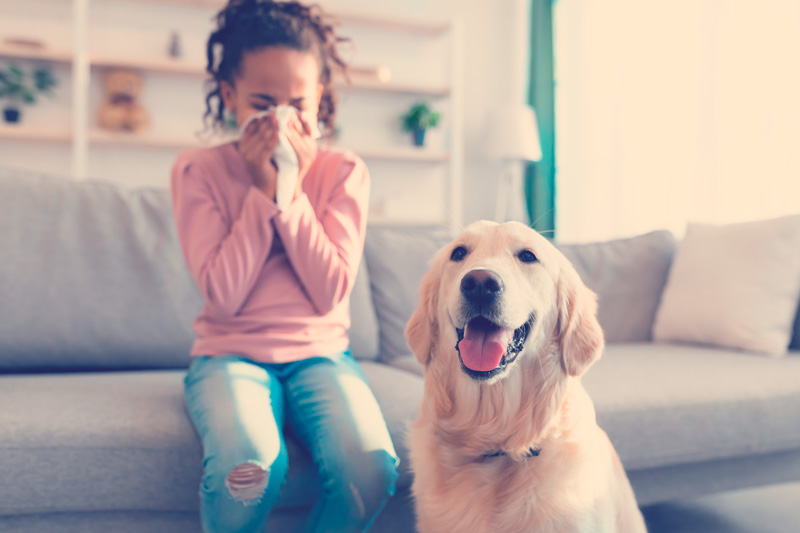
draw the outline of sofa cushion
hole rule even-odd
[[[0,405],[4,406],[0,430],[0,479],[15,481],[0,485],[0,515],[68,511],[99,511],[113,509],[167,511],[198,511],[198,486],[202,471],[202,447],[184,407],[183,392],[184,371],[158,370],[125,372],[16,375],[0,376]],[[383,364],[365,361],[361,367],[381,406],[401,461],[398,490],[407,488],[411,483],[404,437],[407,423],[415,418],[422,393],[422,379]],[[277,507],[307,506],[317,494],[318,480],[309,456],[290,438],[288,442],[290,466],[287,481]]]
[[[791,341],[800,292],[800,214],[772,219],[724,225],[690,224],[677,252],[655,321],[654,336],[656,340],[685,342],[727,347],[774,356],[784,355]]]
[[[790,349],[796,350],[800,350],[800,305],[798,305],[798,309],[796,313],[794,326],[793,331],[793,339],[790,345]]]
[[[380,346],[381,358],[386,362],[399,358],[413,358],[404,335],[405,327],[417,305],[421,279],[429,268],[431,259],[440,248],[451,241],[453,236],[449,228],[441,227],[412,227],[372,226],[367,229],[365,253],[372,289],[373,300],[380,327]]]
[[[800,449],[800,352],[782,359],[755,357],[736,351],[664,344],[632,343],[607,346],[604,355],[584,376],[583,382],[595,405],[598,422],[614,444],[626,468],[638,469]]]
[[[193,338],[192,321],[202,308],[202,300],[188,272],[177,241],[168,191],[160,189],[129,189],[108,183],[89,181],[78,182],[53,177],[0,171],[0,249],[5,250],[0,266],[0,369],[53,369],[176,368],[188,366],[190,348]]]
[[[363,360],[375,360],[379,358],[379,347],[378,322],[372,299],[369,275],[365,260],[362,259],[350,297],[350,310],[351,326],[348,332],[351,352],[356,359]]]
[[[669,231],[657,231],[634,237],[598,243],[578,244],[556,243],[557,247],[572,262],[584,283],[598,295],[598,319],[603,329],[607,342],[633,342],[646,341],[652,339],[652,327],[662,291],[665,285],[676,245],[675,237]]]

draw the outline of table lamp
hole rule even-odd
[[[525,220],[524,196],[519,161],[539,161],[542,156],[536,116],[533,108],[524,104],[517,105],[503,105],[492,109],[486,122],[485,135],[485,151],[489,157],[502,159],[504,163],[504,171],[498,185],[495,220],[503,223],[510,214],[512,220]],[[514,206],[513,212],[509,212],[509,204]]]

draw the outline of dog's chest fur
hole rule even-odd
[[[572,532],[613,531],[613,508],[602,503],[610,491],[610,446],[605,435],[583,409],[575,408],[560,410],[556,420],[563,423],[566,415],[572,428],[549,435],[538,443],[542,451],[536,456],[515,459],[510,456],[483,457],[479,446],[473,448],[466,442],[441,433],[443,422],[423,415],[412,429],[411,461],[415,479],[412,489],[416,497],[421,531],[520,532],[527,531],[548,532]],[[582,404],[587,399],[583,390],[571,388],[564,405]],[[434,469],[419,470],[416,465],[435,465]],[[587,502],[595,502],[596,509],[586,509]]]
[[[609,480],[611,476],[601,470],[607,467],[608,461],[592,462],[591,455],[579,450],[570,450],[570,446],[551,443],[550,447],[543,446],[541,454],[518,461],[506,456],[468,460],[453,453],[452,449],[435,445],[428,448],[430,455],[420,463],[412,458],[412,464],[430,464],[423,461],[440,461],[436,473],[415,471],[414,491],[420,513],[420,531],[444,531],[444,525],[452,531],[489,532],[521,532],[526,531],[549,532],[573,532],[610,531],[613,520],[613,515],[601,505],[587,513],[585,508],[586,502],[599,502],[610,489],[591,480]]]

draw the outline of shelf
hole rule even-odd
[[[62,144],[69,143],[72,138],[71,131],[67,129],[61,130],[53,130],[40,127],[31,127],[23,124],[15,125],[0,124],[0,139],[5,139],[15,141],[28,141],[46,143],[57,143]]]
[[[89,133],[89,142],[96,145],[162,148],[175,148],[180,149],[198,147],[225,142],[225,139],[217,139],[205,144],[201,140],[189,137],[184,138],[150,134],[146,133],[138,134],[106,131],[98,128],[90,128]],[[11,126],[2,124],[0,128],[0,139],[5,139],[13,141],[24,141],[67,144],[72,142],[73,136],[71,130],[52,130],[40,127],[32,127],[23,125]]]
[[[91,67],[102,68],[116,68],[131,69],[166,74],[181,75],[195,77],[206,77],[205,66],[187,62],[179,58],[173,59],[170,58],[142,60],[138,59],[115,59],[109,58],[95,57],[90,60]]]
[[[376,28],[435,36],[442,34],[450,29],[449,22],[424,19],[419,19],[404,17],[389,17],[385,15],[360,13],[344,11],[332,11],[326,9],[326,13],[343,24],[361,25]],[[143,0],[152,3],[164,3],[218,10],[226,4],[226,0]]]
[[[351,149],[363,159],[373,159],[422,162],[445,162],[449,161],[450,155],[448,152],[431,150],[424,148],[406,147],[408,148],[396,148],[386,149],[374,148]]]
[[[204,65],[188,62],[179,58],[175,59],[167,58],[142,59],[130,58],[125,59],[101,57],[95,56],[90,59],[90,67],[95,68],[121,68],[163,74],[205,78],[207,74]],[[337,88],[344,91],[351,90],[388,93],[425,95],[433,97],[444,97],[450,94],[450,88],[446,86],[437,86],[414,83],[392,82],[384,82],[379,80],[354,76],[350,85],[343,80],[338,80],[336,84]],[[27,60],[41,60],[71,65],[73,58],[70,51],[45,50],[37,50],[22,48],[0,46],[0,57]]]
[[[89,135],[90,142],[98,145],[186,149],[219,144],[232,141],[233,137],[214,137],[207,142],[191,137],[179,137],[161,136],[144,133],[138,134],[119,132],[111,132],[99,129],[91,129]],[[347,147],[364,159],[372,159],[419,162],[448,162],[450,155],[446,152],[412,148],[365,148],[361,149]]]
[[[205,65],[187,62],[181,58],[173,59],[168,57],[151,59],[91,57],[90,66],[94,68],[122,68],[166,74],[191,76],[200,78],[206,76]],[[0,57],[4,57],[27,60],[42,60],[70,64],[73,60],[72,52],[67,51],[37,50],[5,47],[0,46]]]
[[[15,47],[4,45],[0,45],[0,57],[12,59],[35,60],[41,60],[59,63],[71,63],[72,59],[72,53],[67,51],[52,50],[48,49],[37,49],[22,47]]]
[[[354,90],[359,90],[375,92],[426,95],[436,97],[443,97],[450,94],[450,88],[445,86],[435,86],[420,84],[413,84],[397,82],[382,82],[378,80],[362,80],[354,79],[350,87]],[[348,90],[348,85],[343,81],[338,81],[336,84],[339,89]]]
[[[410,219],[404,219],[397,217],[389,217],[382,215],[369,214],[367,221],[368,225],[377,226],[388,226],[411,227],[425,227],[434,226],[449,227],[450,223],[448,221],[436,219],[422,219],[418,220]]]
[[[146,3],[157,4],[170,4],[194,7],[220,9],[226,4],[226,0],[138,0]]]
[[[169,136],[147,133],[140,133],[118,132],[108,131],[97,128],[91,128],[89,131],[89,142],[95,144],[109,146],[160,148],[173,149],[183,149],[196,148],[204,146],[210,146],[228,141],[226,139],[218,138],[212,139],[206,143],[197,138],[189,136]]]
[[[147,60],[129,59],[92,58],[91,63],[92,67],[107,68],[126,68],[157,73],[190,76],[204,79],[207,75],[204,65],[185,62],[180,59],[171,59],[167,58]],[[450,87],[392,82],[383,82],[377,79],[353,77],[352,82],[350,86],[343,80],[338,80],[336,84],[337,88],[343,90],[360,90],[378,92],[414,94],[437,96],[447,96],[450,92]]]
[[[204,146],[211,146],[232,141],[233,137],[214,137],[207,142],[191,137],[175,137],[146,134],[136,134],[120,132],[111,132],[98,129],[91,129],[89,135],[90,142],[99,145],[183,149],[197,148]],[[364,159],[371,159],[418,162],[449,162],[450,153],[423,149],[417,149],[412,147],[404,148],[349,148],[355,153]]]
[[[132,133],[108,131],[93,127],[89,131],[89,143],[104,146],[136,147],[178,149],[186,149],[219,144],[229,142],[232,138],[214,137],[206,141],[190,136],[170,136],[146,133]],[[356,147],[351,150],[364,159],[376,159],[380,160],[443,163],[449,161],[450,156],[449,152],[411,147],[389,148],[360,148]],[[71,130],[51,130],[39,127],[0,125],[0,139],[66,144],[72,141]]]

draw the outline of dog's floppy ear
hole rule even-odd
[[[434,264],[423,277],[419,293],[418,305],[406,326],[405,333],[408,345],[419,361],[423,366],[427,365],[436,344],[438,333],[437,312],[439,287],[440,281],[439,269]]]
[[[567,263],[562,267],[557,289],[558,309],[558,330],[560,342],[562,365],[566,373],[572,376],[578,376],[585,372],[592,363],[601,356],[604,346],[604,337],[602,329],[597,319],[597,295],[585,286],[572,265]]]

